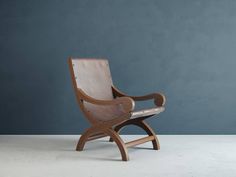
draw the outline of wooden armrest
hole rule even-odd
[[[142,96],[131,96],[127,95],[116,88],[117,87],[112,86],[112,90],[115,97],[129,97],[136,101],[143,101],[145,100],[154,99],[154,102],[156,106],[164,106],[166,101],[166,99],[164,95],[165,94],[159,93],[153,93]]]
[[[121,105],[125,111],[126,113],[130,112],[134,109],[135,105],[135,103],[133,99],[129,97],[121,97],[110,100],[100,100],[93,98],[89,96],[84,92],[80,89],[79,88],[77,93],[79,97],[82,101],[85,101],[93,104],[100,105],[108,106],[111,105]]]

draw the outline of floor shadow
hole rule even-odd
[[[134,149],[139,150],[137,149],[141,150],[143,149],[144,150],[155,150],[151,147],[132,147],[128,149],[131,149],[136,150]]]

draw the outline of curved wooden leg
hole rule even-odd
[[[120,151],[122,158],[123,161],[128,161],[129,159],[128,152],[126,147],[123,141],[120,137],[118,133],[115,131],[111,129],[107,129],[109,130],[104,130],[105,133],[113,139],[116,143]]]
[[[149,125],[143,120],[141,121],[134,122],[136,123],[133,125],[136,125],[140,127],[144,130],[146,131],[146,132],[149,136],[153,136],[154,138],[154,140],[152,140],[153,148],[155,150],[159,150],[160,148],[160,144],[158,139],[155,133]]]
[[[128,152],[126,147],[123,141],[120,137],[118,133],[115,131],[111,129],[106,129],[102,130],[99,130],[101,131],[108,135],[108,136],[112,137],[112,138],[116,143],[120,151],[122,158],[123,161],[128,161],[129,159]],[[88,129],[81,135],[81,136],[78,143],[77,142],[76,150],[78,151],[82,151],[84,148],[85,144],[88,140],[90,136],[99,131],[97,129],[98,128],[92,127]]]
[[[160,148],[160,144],[157,137],[155,133],[152,129],[144,120],[140,119],[141,120],[137,119],[131,119],[115,127],[114,131],[118,133],[119,133],[121,129],[125,126],[130,125],[135,125],[143,129],[149,136],[153,136],[154,138],[154,140],[152,140],[153,148],[155,150],[159,150]],[[113,141],[112,137],[108,140],[111,142]]]
[[[96,131],[95,127],[91,127],[87,129],[81,136],[78,142],[76,147],[76,151],[82,151],[86,142],[91,135],[96,132]]]
[[[121,124],[116,126],[114,129],[115,132],[118,133],[119,133],[122,128],[126,125],[129,125],[125,122]],[[112,137],[110,137],[109,142],[113,142],[114,140],[113,141]],[[127,122],[128,122],[128,121],[127,120]]]

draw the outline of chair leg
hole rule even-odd
[[[128,152],[126,147],[123,141],[117,132],[111,129],[107,128],[107,129],[100,130],[100,132],[103,132],[112,138],[116,143],[120,151],[122,158],[123,161],[128,161],[129,159]],[[84,148],[85,144],[89,139],[90,136],[99,131],[96,129],[98,128],[92,127],[88,129],[81,135],[81,136],[78,143],[77,142],[76,151],[82,151]]]
[[[120,151],[122,158],[123,161],[128,161],[129,159],[128,152],[126,147],[124,143],[119,134],[115,131],[111,129],[107,129],[109,130],[105,130],[104,132],[113,139],[116,143]]]
[[[119,135],[119,131],[120,132],[122,128],[125,128],[123,127],[130,124],[129,121],[127,121],[123,123],[118,125],[114,128],[114,131],[118,133]],[[112,137],[110,137],[109,142],[113,142],[114,140],[113,141]]]
[[[154,140],[152,140],[153,148],[155,150],[159,150],[160,148],[160,144],[158,139],[155,133],[151,127],[143,120],[141,121],[139,123],[139,121],[134,124],[144,129],[149,136],[153,136],[154,138]]]
[[[90,136],[94,133],[96,132],[96,131],[95,127],[91,127],[87,129],[81,136],[78,142],[76,147],[76,151],[82,151],[84,148],[85,144]]]
[[[160,148],[160,144],[157,137],[155,133],[152,129],[144,120],[140,119],[131,119],[115,127],[114,130],[115,132],[119,133],[121,129],[125,126],[130,125],[135,125],[143,129],[149,136],[153,136],[154,138],[154,140],[152,140],[153,148],[155,150],[159,150]],[[113,141],[112,137],[108,140],[111,142]]]

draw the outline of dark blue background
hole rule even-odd
[[[67,62],[68,56],[79,57],[86,57],[105,58],[109,59],[113,80],[116,86],[125,92],[132,95],[142,95],[149,92],[160,91],[164,92],[167,97],[166,111],[160,115],[158,119],[152,118],[149,122],[156,132],[163,134],[236,134],[236,128],[236,40],[236,0],[230,0],[78,0],[43,0],[0,0],[0,130],[0,134],[74,134],[81,133],[88,125],[77,105],[70,78]],[[124,133],[143,133],[134,128],[130,128]]]

